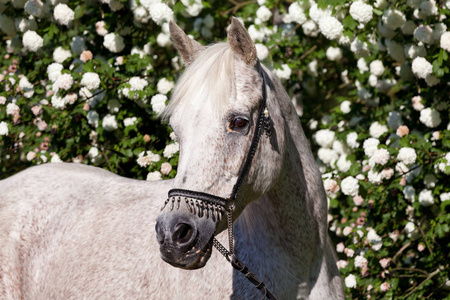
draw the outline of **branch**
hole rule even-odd
[[[429,280],[439,273],[441,270],[442,269],[438,268],[436,270],[428,275],[426,279],[425,279],[418,285],[407,294],[405,295],[405,299],[406,298],[416,291],[418,289],[423,285],[425,284],[425,282]]]
[[[410,242],[406,244],[394,255],[393,260],[395,261],[398,256],[407,248],[411,245],[411,242]]]

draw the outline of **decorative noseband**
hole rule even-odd
[[[179,209],[180,203],[184,200],[190,212],[201,217],[205,216],[216,220],[221,220],[224,213],[226,212],[227,218],[229,241],[229,251],[219,242],[214,237],[213,244],[218,250],[231,264],[234,268],[244,274],[247,279],[254,284],[257,289],[261,290],[267,299],[278,300],[267,288],[261,280],[260,280],[252,273],[248,269],[234,254],[234,242],[232,218],[232,213],[234,209],[234,203],[244,178],[248,174],[252,161],[257,149],[259,141],[263,131],[265,131],[268,138],[271,134],[273,124],[271,120],[266,106],[267,98],[267,94],[265,78],[265,74],[258,59],[258,64],[263,83],[262,92],[262,99],[258,113],[258,117],[255,130],[250,147],[249,151],[245,159],[236,182],[228,199],[207,193],[181,189],[171,189],[168,194],[168,198],[160,210],[162,211],[170,201],[170,210]]]

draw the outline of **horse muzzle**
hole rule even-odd
[[[164,212],[158,217],[155,227],[157,240],[160,246],[160,253],[163,260],[173,266],[184,269],[197,269],[205,266],[211,255],[216,223],[210,218],[200,217],[181,209],[176,211]]]

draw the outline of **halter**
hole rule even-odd
[[[272,124],[266,105],[267,99],[267,94],[265,78],[265,74],[258,59],[258,64],[263,83],[262,92],[262,98],[258,113],[258,117],[255,130],[250,147],[249,151],[245,159],[236,182],[228,199],[211,194],[183,189],[171,189],[168,194],[168,198],[162,207],[161,211],[166,207],[169,202],[171,212],[175,207],[178,210],[183,199],[190,212],[201,217],[205,216],[216,221],[221,219],[226,212],[228,229],[229,247],[229,251],[214,237],[213,244],[216,248],[231,264],[234,268],[244,274],[249,281],[254,284],[256,288],[262,291],[267,299],[278,300],[267,288],[262,281],[257,278],[234,254],[234,242],[232,215],[235,207],[234,203],[244,178],[248,174],[252,161],[257,149],[262,132],[265,131],[267,137],[271,136]]]

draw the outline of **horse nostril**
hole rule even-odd
[[[161,245],[164,243],[165,237],[164,231],[161,229],[160,222],[158,221],[155,226],[155,229],[158,243]]]
[[[179,247],[188,246],[195,240],[195,233],[196,233],[195,229],[191,225],[184,223],[179,223],[174,227],[173,239],[172,239],[174,243],[178,244]]]

